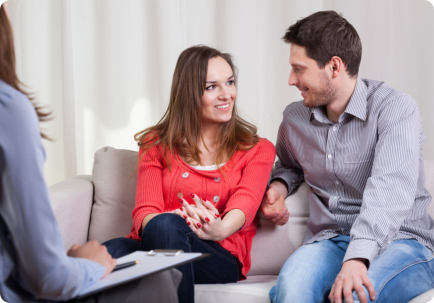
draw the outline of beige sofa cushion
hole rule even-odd
[[[225,302],[248,303],[270,303],[269,292],[272,287],[276,285],[277,280],[277,276],[263,275],[257,276],[248,276],[246,280],[235,283],[221,284],[195,284],[195,302],[200,303],[218,303]]]
[[[298,190],[286,199],[285,203],[290,215],[288,223],[283,226],[277,226],[271,221],[265,218],[261,212],[258,213],[258,228],[257,233],[253,240],[252,251],[251,250],[252,265],[248,275],[278,275],[279,271],[286,260],[297,248],[303,244],[306,227],[306,222],[309,215],[309,209],[307,200],[308,196],[309,186],[304,181]]]
[[[135,204],[135,193],[137,178],[138,175],[134,174],[137,163],[137,152],[126,150],[117,149],[110,147],[105,147],[95,152],[93,172],[94,194],[94,204],[92,208],[91,220],[89,228],[89,240],[94,239],[101,243],[113,238],[127,236],[130,232],[133,222],[131,214]]]

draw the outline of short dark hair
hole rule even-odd
[[[320,11],[298,21],[289,27],[282,39],[287,43],[292,43],[304,47],[306,51],[307,56],[315,60],[320,68],[324,68],[334,55],[341,58],[350,77],[354,77],[358,74],[362,53],[362,46],[360,38],[354,27],[340,14],[334,11]]]

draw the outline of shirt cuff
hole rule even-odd
[[[288,191],[288,194],[286,198],[302,183],[299,178],[297,174],[291,173],[281,173],[273,176],[268,185],[269,185],[274,181],[280,179],[286,182],[287,187]]]
[[[349,245],[342,263],[348,260],[358,258],[363,258],[369,260],[368,268],[373,261],[378,255],[380,249],[377,242],[371,240],[363,239],[356,240],[350,241]]]

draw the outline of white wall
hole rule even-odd
[[[238,104],[242,114],[257,125],[261,135],[275,142],[282,111],[289,102],[302,100],[298,90],[287,85],[289,70],[289,47],[280,40],[288,26],[314,12],[332,9],[342,13],[355,26],[362,40],[363,52],[360,77],[385,81],[414,97],[420,106],[426,138],[424,149],[424,158],[434,160],[434,104],[431,91],[434,87],[434,8],[427,0],[301,0],[295,1],[257,0],[47,0],[8,0],[15,34],[19,76],[36,94],[40,103],[49,105],[54,111],[55,119],[47,125],[48,132],[56,141],[46,143],[47,159],[45,170],[48,183],[52,184],[74,175],[91,173],[94,151],[108,145],[118,148],[137,149],[132,135],[144,128],[156,123],[163,114],[167,106],[173,70],[178,56],[184,48],[197,44],[205,44],[233,54],[239,70]]]

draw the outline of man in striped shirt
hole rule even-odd
[[[285,263],[278,277],[277,285],[270,290],[271,302],[343,302],[407,302],[412,298],[430,289],[434,280],[434,220],[426,213],[431,197],[425,188],[422,152],[424,137],[419,110],[416,102],[409,96],[382,82],[358,78],[362,49],[360,38],[352,25],[335,11],[322,11],[300,20],[289,28],[283,38],[285,42],[291,44],[289,61],[292,67],[288,84],[298,87],[304,100],[289,104],[284,112],[276,146],[278,159],[272,174],[272,180],[261,207],[264,215],[278,225],[286,224],[289,215],[283,200],[305,180],[310,186],[309,201],[310,212],[304,244]]]

